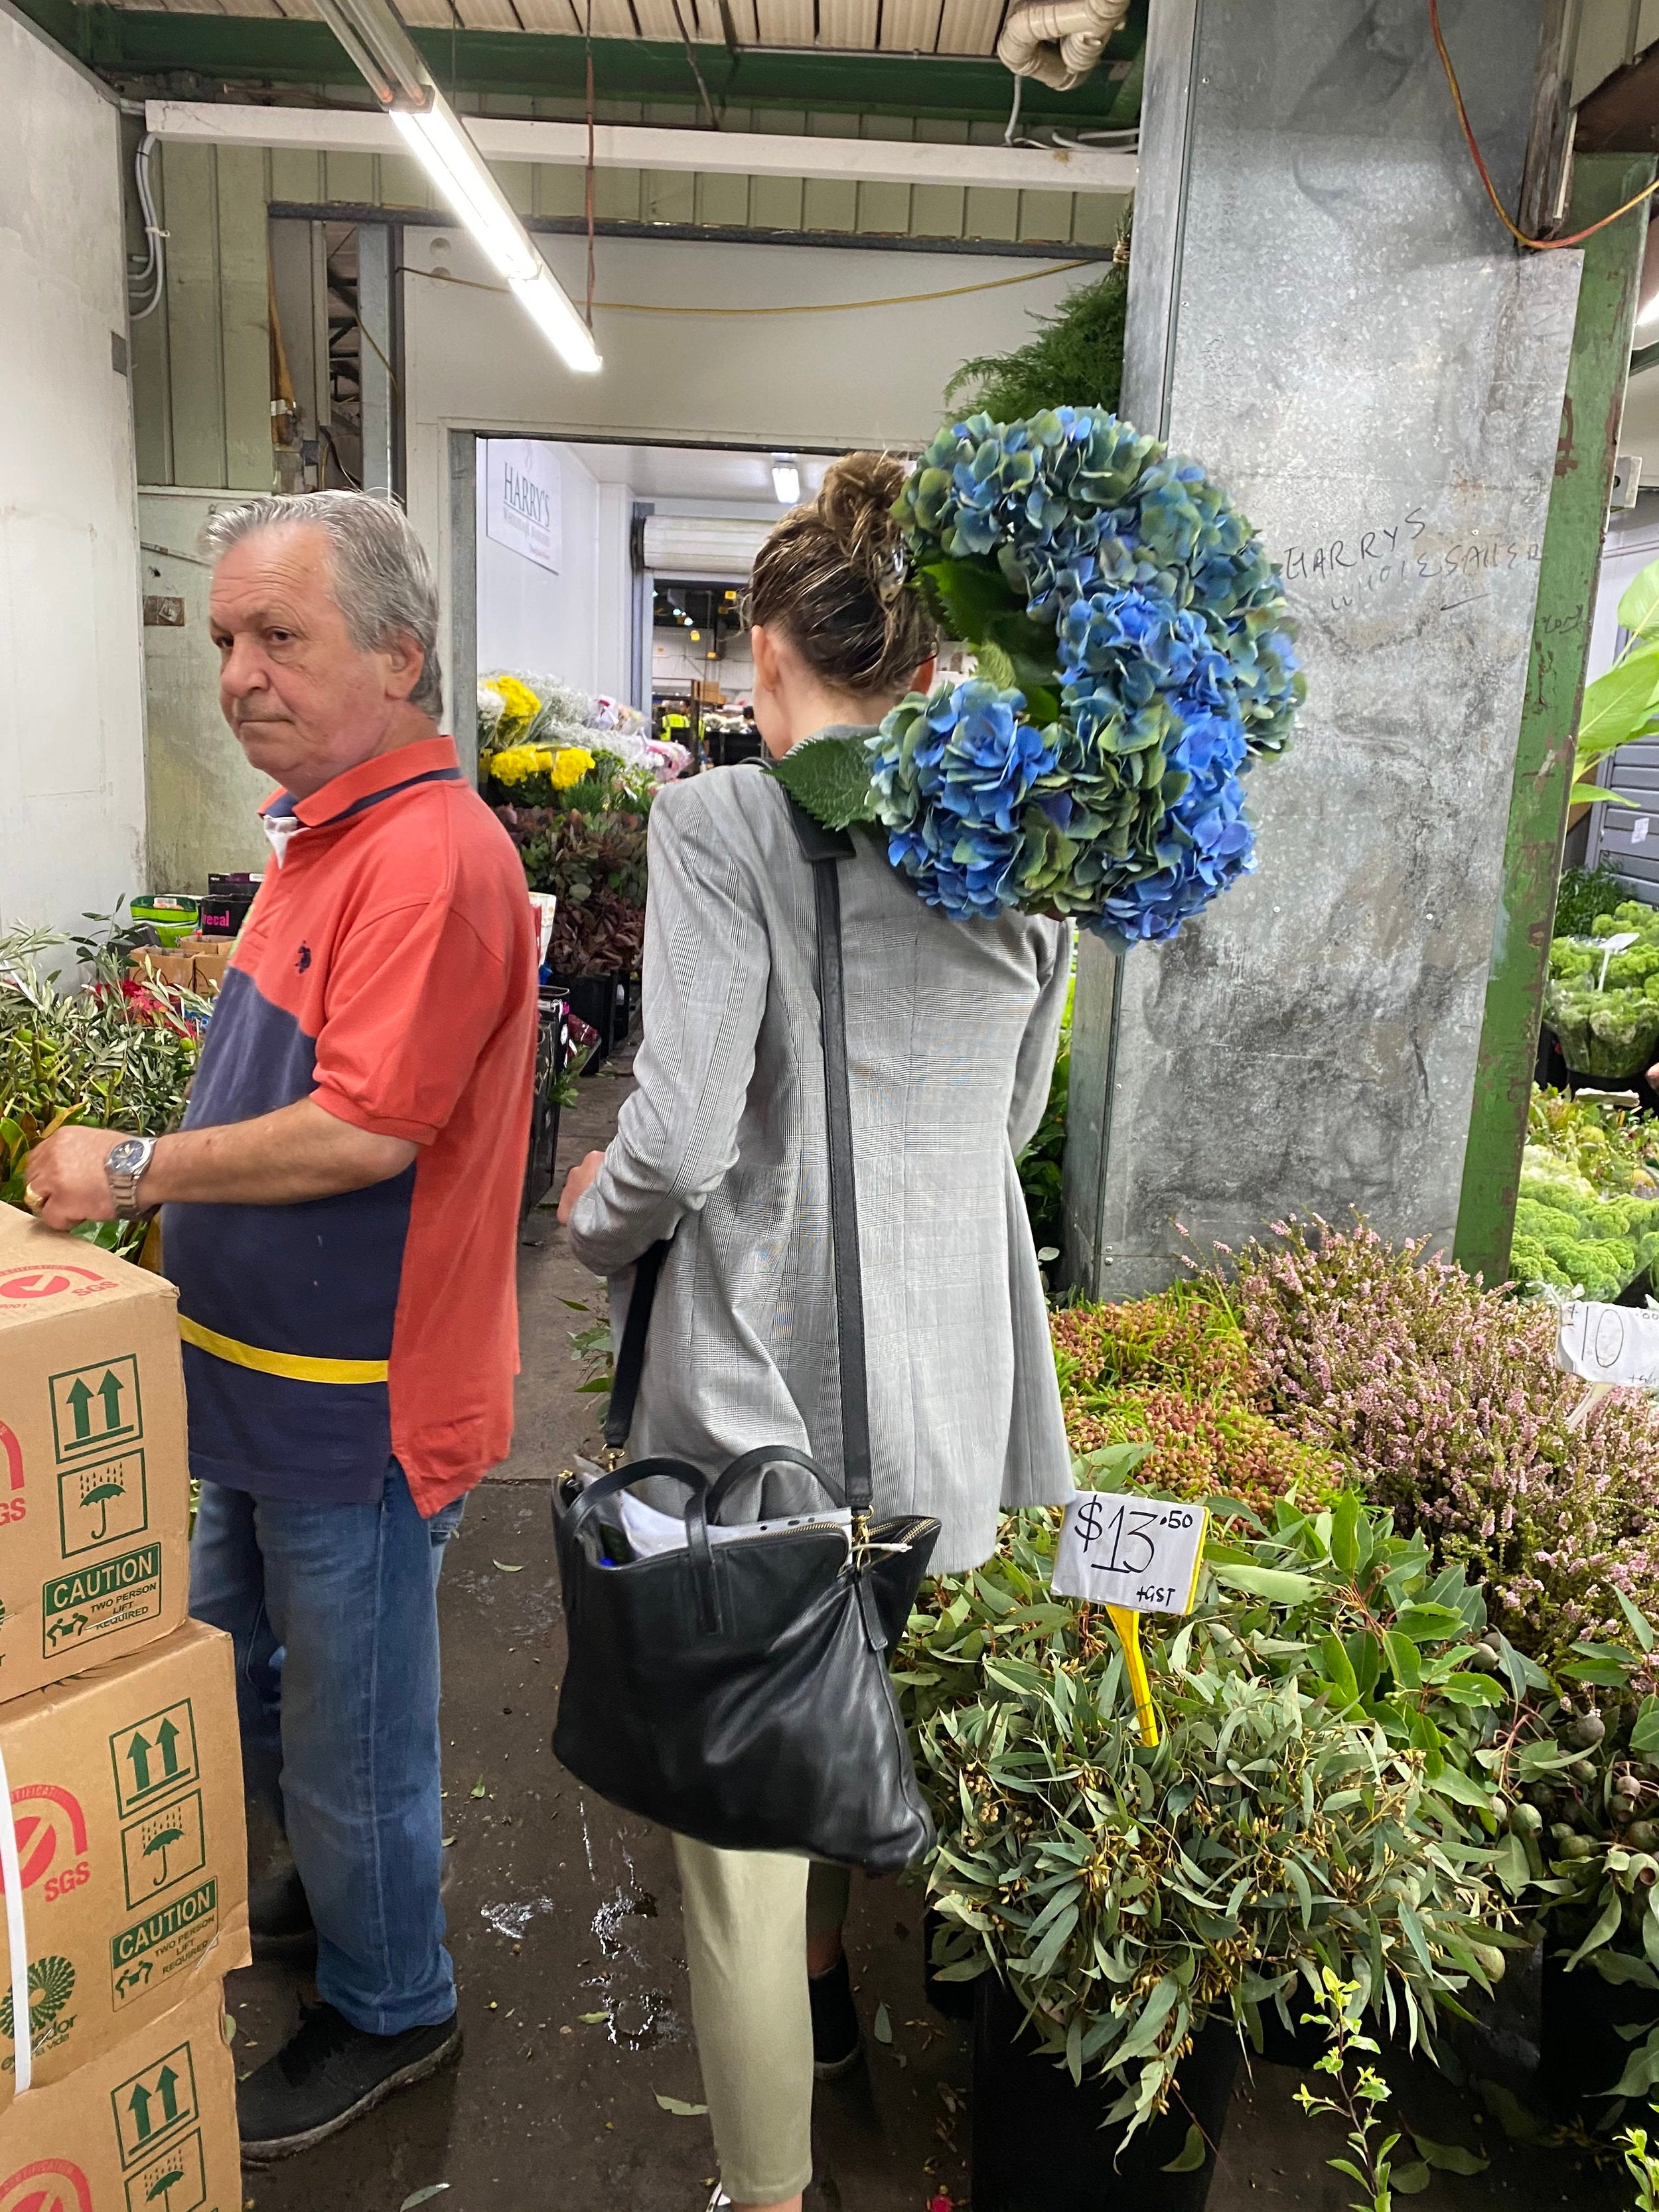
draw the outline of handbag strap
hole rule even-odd
[[[823,829],[791,799],[790,806],[798,842],[812,869],[825,1085],[831,1232],[836,1311],[845,1502],[857,1520],[868,1516],[873,1503],[866,1340],[846,1034],[846,1002],[838,863],[855,849],[848,833]],[[668,1241],[651,1246],[638,1262],[603,1431],[607,1448],[619,1453],[626,1444],[635,1410],[651,1314]]]

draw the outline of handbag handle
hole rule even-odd
[[[684,1515],[702,1629],[718,1634],[723,1627],[722,1607],[708,1530],[710,1493],[704,1476],[686,1463],[665,1457],[653,1457],[602,1474],[583,1486],[570,1505],[565,1526],[568,1541],[574,1544],[586,1522],[606,1498],[649,1476],[675,1480],[689,1492]]]
[[[836,1299],[845,1501],[857,1522],[867,1518],[874,1503],[864,1314],[846,1034],[846,1001],[838,863],[855,850],[848,833],[823,829],[791,799],[789,802],[798,842],[813,872],[818,978],[823,1053],[832,1249]],[[635,1408],[651,1315],[668,1240],[654,1243],[639,1260],[603,1430],[607,1448],[619,1453],[627,1443]],[[774,1447],[774,1460],[799,1460],[799,1455]]]

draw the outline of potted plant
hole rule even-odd
[[[1443,2004],[1492,1987],[1512,1911],[1494,1880],[1500,1848],[1477,1750],[1511,1698],[1484,1634],[1480,1594],[1349,1497],[1317,1516],[1281,1504],[1272,1531],[1241,1529],[1212,1544],[1196,1608],[1188,1619],[1141,1623],[1163,1735],[1155,1749],[1140,1744],[1118,1643],[1103,1612],[1049,1594],[1058,1516],[1015,1516],[984,1568],[936,1584],[912,1620],[899,1680],[939,1832],[926,1881],[939,1923],[933,1970],[944,1980],[987,1978],[976,2009],[974,2203],[983,2212],[1092,2212],[1115,2203],[1193,2208],[1203,2203],[1241,2035],[1259,2044],[1267,2008],[1285,2030],[1326,1970],[1354,1984],[1389,2032],[1428,2044]]]

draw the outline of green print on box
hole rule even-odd
[[[125,1724],[108,1737],[118,1813],[124,1817],[185,1782],[200,1778],[191,1699],[186,1698],[134,1723]]]
[[[217,1934],[219,1920],[216,1879],[207,1878],[118,1933],[110,1942],[112,2002],[118,2011],[146,1994],[200,1956]]]
[[[76,1985],[76,1971],[71,1960],[61,1955],[49,1955],[31,1962],[27,1975],[29,2035],[32,2050],[36,2057],[64,2043],[76,2024],[76,2015],[64,2014]],[[0,2037],[15,2043],[15,2022],[12,1993],[9,1986],[0,1999]],[[15,2055],[9,2054],[3,2062],[5,2071],[15,2069]]]
[[[126,2182],[127,2212],[196,2212],[207,2197],[204,2162],[199,2131],[178,2138]]]
[[[136,1354],[64,1371],[50,1378],[55,1452],[59,1465],[91,1452],[106,1451],[112,1443],[130,1444],[143,1437],[142,1403]]]
[[[110,2094],[123,2167],[140,2160],[154,2160],[163,2141],[173,2132],[199,2117],[191,2049],[186,2042],[173,2049],[143,2072],[124,2081]]]
[[[202,1869],[206,1859],[204,1812],[200,1791],[193,1791],[162,1807],[152,1808],[122,1831],[122,1845],[128,1907],[138,1909],[167,1888]]]
[[[158,1615],[161,1608],[162,1549],[159,1544],[151,1544],[52,1578],[42,1589],[42,1655],[51,1659],[66,1646],[91,1640]]]
[[[149,1527],[145,1455],[138,1449],[68,1468],[58,1474],[61,1550],[65,1559],[102,1547],[106,1542],[140,1535]]]

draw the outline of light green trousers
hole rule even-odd
[[[812,2179],[811,2131],[813,2059],[805,1952],[806,1937],[840,1927],[846,1917],[850,1887],[849,1870],[782,1854],[722,1850],[675,1835],[695,2027],[704,2087],[725,2191],[738,2203],[769,2204],[800,2193]]]

